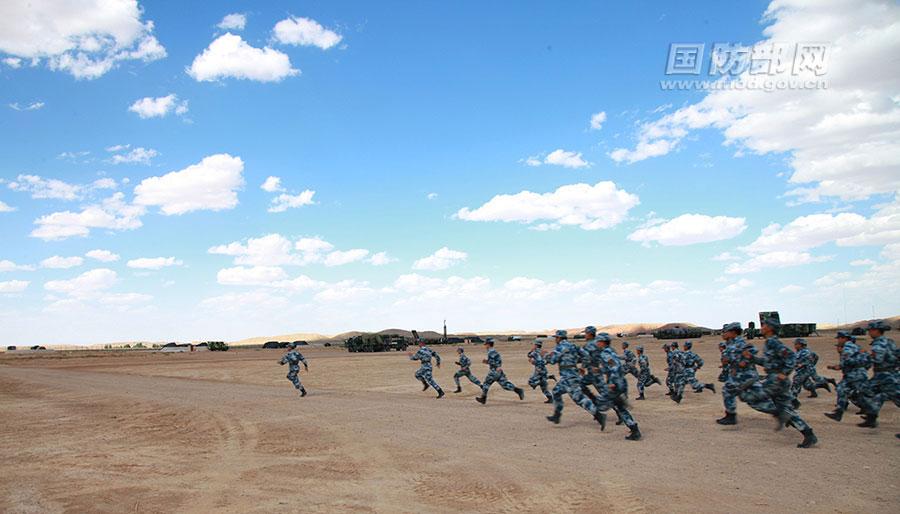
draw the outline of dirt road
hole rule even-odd
[[[794,447],[801,437],[792,429],[774,433],[772,420],[739,403],[739,426],[722,428],[712,421],[722,413],[720,394],[688,394],[681,406],[669,401],[660,387],[649,388],[647,401],[631,403],[645,440],[625,442],[626,428],[610,425],[605,432],[584,412],[569,402],[558,427],[543,419],[550,412],[541,395],[528,389],[525,402],[495,386],[485,407],[475,403],[476,388],[464,383],[464,394],[452,394],[453,348],[437,347],[445,362],[435,375],[449,395],[438,401],[411,377],[417,367],[402,354],[348,354],[335,348],[305,350],[312,372],[301,376],[311,394],[301,400],[285,378],[279,350],[240,350],[223,353],[168,354],[0,356],[0,512],[455,512],[896,512],[900,501],[900,417],[895,406],[886,406],[877,430],[858,429],[851,414],[840,425],[821,416],[834,405],[834,393],[805,401],[801,413],[820,435],[818,448],[803,451]],[[524,357],[529,343],[498,344],[510,380],[525,387],[531,369]],[[714,338],[694,345],[708,364],[699,375],[702,381],[715,382],[718,361]],[[829,340],[821,339],[811,345],[822,357],[820,370],[837,359]],[[655,373],[663,376],[664,358],[657,341],[645,342]],[[475,373],[484,376],[483,348],[469,346]]]

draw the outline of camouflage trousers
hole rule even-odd
[[[691,385],[694,392],[702,392],[706,384],[699,381],[696,377],[696,370],[692,368],[686,368],[683,373],[682,382],[687,385]]]
[[[455,383],[457,387],[461,387],[460,382],[460,378],[466,378],[475,385],[480,388],[482,387],[482,383],[472,373],[469,369],[460,369],[454,374],[453,378]]]
[[[681,371],[677,372],[670,373],[670,378],[671,376],[669,387],[673,392],[673,395],[678,396],[683,396],[684,389],[686,384],[685,375],[685,371]]]
[[[796,396],[800,393],[801,389],[805,389],[811,392],[815,392],[816,388],[826,382],[824,378],[817,375],[814,369],[807,369],[803,368],[795,372],[791,388],[792,393]]]
[[[431,364],[425,364],[418,369],[415,374],[415,378],[424,383],[425,383],[433,388],[437,391],[441,391],[440,386],[436,382],[433,377],[433,370]]]
[[[732,414],[736,414],[738,390],[735,382],[728,377],[725,380],[725,384],[722,388],[722,392],[723,402],[726,413]]]
[[[548,373],[546,369],[535,369],[527,384],[533,389],[540,387],[541,392],[549,399],[552,399],[552,395],[548,389]]]
[[[877,412],[869,395],[868,381],[864,373],[854,377],[845,376],[837,385],[837,391],[836,410],[842,412],[846,411],[851,401],[864,411],[871,413]]]
[[[868,390],[875,413],[879,412],[882,406],[885,401],[892,401],[900,408],[900,378],[896,372],[875,372],[873,376],[868,383]]]
[[[639,371],[634,365],[630,364],[626,364],[622,367],[626,375],[629,374],[635,377],[635,379],[640,380],[640,373]]]
[[[649,387],[655,383],[656,377],[652,375],[649,369],[642,369],[639,374],[637,382],[637,386],[639,391],[643,396],[645,387]]]
[[[287,379],[293,384],[296,389],[301,390],[304,388],[300,380],[299,375],[299,367],[291,367],[287,375]]]
[[[505,390],[512,391],[516,389],[516,386],[508,380],[504,372],[496,370],[490,370],[487,375],[482,385],[483,396],[486,397],[489,390],[493,383],[497,382]]]
[[[785,424],[792,426],[802,432],[809,428],[805,421],[802,419],[793,407],[794,394],[791,391],[791,382],[788,378],[780,379],[777,374],[768,374],[765,379],[763,387],[766,393],[776,406],[777,412]]]
[[[596,408],[592,401],[584,394],[582,380],[578,374],[570,372],[561,372],[560,378],[552,392],[555,414],[561,414],[564,406],[563,401],[563,395],[568,394],[574,402],[593,416],[596,412]]]
[[[627,388],[617,388],[611,391],[606,384],[601,382],[594,384],[600,394],[597,398],[595,405],[597,411],[604,412],[611,409],[615,412],[619,420],[623,421],[627,427],[632,428],[637,424],[627,408]]]
[[[755,410],[768,414],[774,414],[778,411],[776,406],[760,381],[755,381],[748,386],[745,381],[740,387],[736,382],[733,387],[738,387],[737,397],[742,401]]]

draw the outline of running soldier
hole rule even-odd
[[[296,349],[297,346],[294,342],[289,344],[290,351],[283,356],[279,362],[280,365],[289,364],[289,371],[286,378],[293,384],[296,389],[300,391],[300,396],[305,397],[307,393],[299,378],[300,364],[301,362],[308,373],[308,363],[302,354]]]
[[[464,352],[464,347],[457,347],[458,359],[455,363],[461,368],[455,373],[453,378],[456,385],[456,389],[453,393],[458,393],[462,392],[460,381],[460,378],[466,378],[480,389],[482,386],[481,382],[473,375],[470,369],[471,364],[471,360]]]
[[[817,391],[818,388],[824,388],[829,392],[831,391],[830,384],[836,385],[834,379],[823,377],[817,374],[816,367],[818,360],[818,355],[811,351],[806,340],[802,338],[797,338],[794,342],[796,360],[794,378],[791,387],[792,394],[797,398],[802,388],[809,392],[809,398],[814,398],[818,396]],[[799,400],[794,404],[795,408],[799,405]]]
[[[554,337],[556,345],[552,353],[547,356],[547,363],[559,365],[559,380],[552,391],[554,407],[554,414],[546,418],[554,424],[559,424],[564,405],[563,400],[563,394],[568,394],[575,403],[591,414],[601,426],[602,431],[605,427],[606,417],[602,412],[598,411],[592,401],[584,395],[583,390],[582,378],[578,370],[578,365],[586,363],[586,356],[582,350],[567,340],[567,332],[563,330],[556,330]]]
[[[714,394],[716,392],[714,384],[706,384],[699,381],[696,377],[696,372],[700,370],[704,365],[704,361],[699,355],[692,351],[692,342],[688,341],[684,343],[684,351],[682,352],[683,368],[683,378],[682,382],[685,384],[690,384],[694,393],[700,393],[705,389],[711,390]]]
[[[601,378],[606,379],[595,383],[601,393],[596,407],[598,411],[604,411],[612,408],[619,418],[617,425],[624,423],[630,430],[630,434],[625,439],[635,441],[641,439],[641,434],[637,424],[627,408],[627,384],[625,372],[620,359],[610,346],[611,340],[610,336],[604,332],[596,336],[597,343],[601,349],[602,373]]]
[[[638,364],[640,369],[640,372],[637,384],[639,395],[636,399],[639,400],[644,400],[645,398],[644,392],[645,388],[656,384],[661,384],[658,378],[652,375],[648,358],[644,353],[644,347],[640,345],[636,347]]]
[[[443,391],[433,378],[433,372],[431,360],[434,359],[438,368],[441,366],[441,359],[438,353],[427,347],[424,340],[418,339],[419,349],[414,354],[408,351],[409,359],[415,361],[420,361],[420,366],[415,375],[416,379],[420,381],[423,385],[422,391],[426,391],[430,385],[438,394],[437,398],[441,398],[445,395]]]
[[[684,353],[679,348],[677,341],[670,344],[667,357],[669,358],[669,366],[667,369],[669,373],[672,393],[669,397],[678,404],[683,400],[683,394],[685,383],[685,364]]]
[[[723,366],[727,372],[725,385],[722,390],[723,400],[725,407],[725,416],[715,421],[721,425],[733,425],[737,424],[736,415],[736,400],[739,398],[755,410],[772,415],[776,414],[777,408],[763,388],[755,365],[756,361],[756,348],[743,339],[740,323],[734,322],[723,326],[722,338],[726,343],[726,347],[723,353]]]
[[[629,348],[630,344],[628,341],[622,342],[623,355],[622,356],[624,373],[630,374],[639,380],[640,378],[639,372],[636,366],[637,362],[637,358],[633,352]]]
[[[548,375],[548,371],[546,365],[546,361],[542,352],[542,342],[535,339],[533,349],[526,355],[529,361],[534,367],[533,375],[529,378],[528,385],[533,389],[539,387],[546,398],[545,403],[553,403],[553,397],[548,388],[548,379],[556,380],[556,376]]]
[[[874,411],[861,426],[873,428],[876,426],[876,420],[884,401],[892,401],[900,408],[900,377],[898,377],[898,361],[900,357],[895,342],[884,335],[886,331],[891,329],[890,325],[882,320],[877,320],[868,323],[868,334],[871,339],[870,352],[873,368],[873,375],[868,384],[872,405]]]
[[[494,382],[498,382],[503,389],[515,392],[518,396],[520,400],[524,400],[524,390],[516,386],[508,380],[502,368],[502,359],[498,351],[494,349],[494,342],[493,338],[486,338],[484,345],[487,350],[487,358],[482,362],[489,366],[489,371],[482,385],[482,395],[475,398],[479,403],[485,404],[490,387]]]
[[[824,415],[836,421],[840,422],[851,400],[861,408],[866,421],[857,425],[865,427],[869,418],[873,419],[877,417],[868,395],[868,378],[867,369],[872,365],[869,355],[862,352],[857,344],[854,336],[845,331],[839,331],[835,337],[838,341],[835,345],[840,356],[840,364],[828,366],[829,369],[842,371],[843,378],[837,385],[837,398],[835,410]]]

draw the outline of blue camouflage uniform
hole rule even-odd
[[[612,348],[608,347],[602,349],[601,358],[602,363],[601,374],[603,380],[594,384],[600,392],[596,406],[599,411],[605,411],[612,408],[622,422],[632,430],[637,424],[627,408],[627,382],[624,368],[621,361]]]
[[[595,405],[583,392],[582,378],[578,370],[578,365],[587,362],[587,355],[574,344],[563,338],[547,357],[547,363],[559,365],[559,380],[553,389],[552,393],[554,405],[554,416],[559,416],[562,412],[564,406],[562,398],[564,394],[568,394],[574,402],[592,415],[596,415],[597,411]],[[562,337],[566,337],[564,331],[559,331]]]
[[[460,369],[456,371],[453,378],[458,390],[461,389],[460,378],[466,378],[475,385],[481,389],[482,385],[478,378],[474,376],[470,369],[471,365],[471,360],[464,352],[459,352],[459,357],[456,363]]]
[[[795,353],[796,361],[794,372],[794,378],[791,385],[791,391],[796,397],[803,388],[810,392],[810,396],[816,396],[816,388],[827,387],[828,380],[817,373],[816,366],[819,359],[817,354],[806,347],[806,343],[804,340],[801,344],[802,348]]]
[[[433,370],[431,360],[434,359],[439,366],[441,362],[439,354],[426,346],[421,346],[417,352],[410,356],[410,360],[416,361],[420,361],[420,366],[415,374],[415,378],[427,386],[434,388],[437,392],[442,393],[442,389],[435,381],[433,377]]]
[[[637,347],[641,350],[638,358],[639,374],[637,385],[640,397],[643,397],[645,388],[659,382],[657,378],[652,374],[648,357],[643,352],[643,347]]]
[[[682,353],[683,372],[683,377],[682,381],[685,385],[689,384],[695,393],[699,393],[706,389],[714,390],[711,385],[700,382],[696,376],[696,372],[703,367],[704,363],[703,359],[697,354],[691,350],[692,344],[688,341],[684,346],[685,350]]]
[[[854,341],[849,341],[843,344],[840,356],[840,367],[843,377],[837,386],[837,392],[836,411],[842,413],[847,409],[851,400],[868,413],[873,413],[874,409],[870,401],[868,393],[868,376],[867,371],[871,364],[869,356],[861,351],[860,347]]]
[[[502,359],[499,352],[492,347],[488,351],[486,360],[489,367],[489,371],[482,385],[482,397],[486,398],[491,385],[495,382],[499,383],[502,388],[509,391],[516,391],[518,395],[520,390],[512,383],[508,380],[502,368]]]
[[[762,358],[757,358],[756,362],[764,367],[766,374],[764,381],[764,390],[775,404],[780,421],[793,427],[802,432],[810,428],[794,409],[792,403],[794,396],[791,391],[791,385],[789,377],[795,366],[796,355],[775,336],[767,338]]]
[[[288,364],[289,370],[287,377],[298,391],[305,392],[305,389],[302,384],[299,377],[300,366],[301,362],[306,367],[307,363],[303,355],[295,349],[293,349],[284,355],[280,361],[281,366],[282,365]]]
[[[669,368],[668,368],[671,386],[673,392],[671,396],[676,402],[680,402],[683,395],[684,388],[686,384],[685,375],[686,364],[685,355],[677,346],[673,346],[667,357],[669,358]]]
[[[755,410],[769,414],[777,413],[777,408],[761,382],[755,364],[760,361],[756,355],[758,350],[752,345],[746,342],[741,336],[735,339],[737,343],[732,353],[734,360],[730,371],[732,376],[730,386],[740,400],[746,403]],[[729,387],[728,382],[725,387]]]
[[[634,352],[631,351],[628,346],[628,342],[623,342],[623,352],[622,356],[624,373],[633,375],[636,379],[640,378],[639,370],[636,366],[637,362],[637,358]]]
[[[868,387],[874,413],[879,411],[885,401],[892,401],[900,408],[900,377],[898,377],[898,361],[900,357],[895,342],[882,334],[871,341],[870,353],[874,372],[868,383]]]
[[[550,402],[553,397],[548,388],[548,372],[545,359],[541,352],[540,347],[528,352],[527,357],[534,367],[533,373],[528,381],[528,385],[533,389],[540,387],[541,391]]]

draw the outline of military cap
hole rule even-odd
[[[622,344],[623,348],[626,348],[630,346],[630,343],[627,341],[623,341]]]
[[[590,333],[595,334],[598,332],[597,331],[596,327],[592,326],[587,326],[586,328],[585,326],[584,332],[585,334]]]
[[[669,349],[670,347],[671,346],[667,343],[665,343],[662,345],[662,349]]]
[[[609,334],[607,333],[600,333],[596,335],[596,337],[597,341],[606,342],[611,342],[611,338]]]
[[[738,331],[738,332],[742,331],[741,325],[740,322],[730,322],[732,323],[727,323],[723,325],[723,329],[722,327],[723,332],[732,331]]]
[[[692,342],[690,341],[688,341],[684,343],[684,347],[685,349],[689,349],[692,348]]]
[[[636,345],[636,351],[644,352],[644,347],[642,345],[638,345],[637,347]]]
[[[542,348],[542,342],[539,340],[535,340],[534,343],[534,345],[540,348],[541,346]]]
[[[852,334],[848,331],[844,330],[838,330],[836,334],[835,338],[851,338]]]
[[[807,346],[808,343],[807,342],[804,338],[796,338],[794,341],[795,344],[798,344],[803,346]]]
[[[554,337],[564,339],[568,338],[567,337],[567,331],[565,330],[556,330],[554,334]]]
[[[873,329],[883,331],[887,331],[891,330],[891,326],[883,320],[875,320],[868,323],[868,329]]]
[[[462,347],[457,347],[457,352],[460,353],[464,353],[464,348]]]
[[[781,324],[779,320],[774,317],[767,317],[762,320],[762,324],[767,325],[775,329],[779,329]]]
[[[670,346],[674,348],[678,348],[679,347],[679,343],[677,341],[670,343]]]

